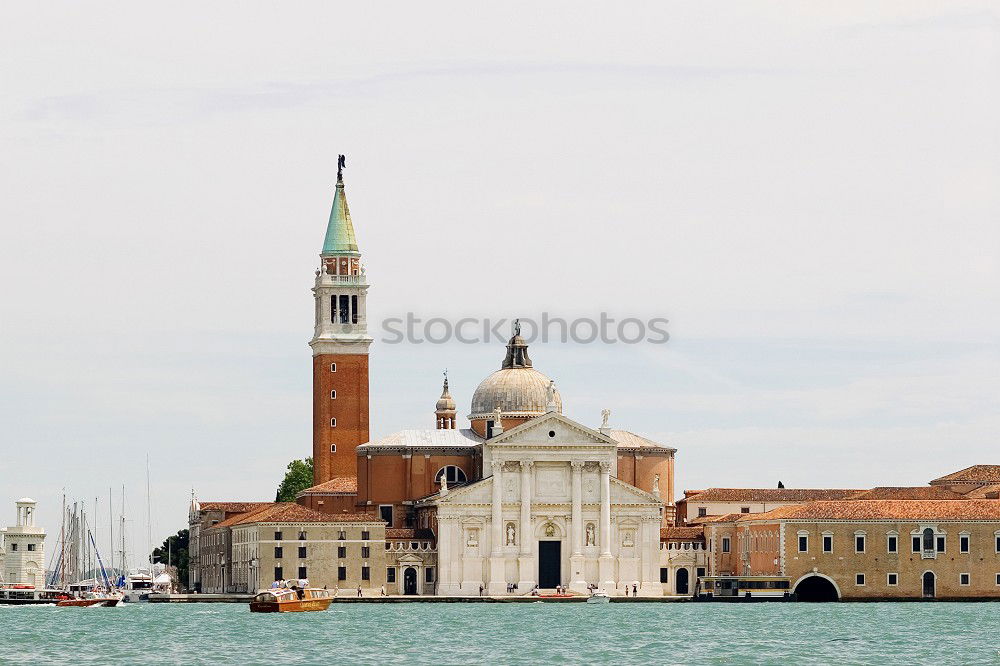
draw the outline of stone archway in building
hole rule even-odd
[[[690,593],[690,574],[688,569],[683,567],[676,570],[675,579],[675,590],[677,595],[686,595]]]
[[[922,596],[925,598],[936,598],[936,579],[935,574],[931,571],[925,571],[922,576]]]
[[[408,567],[404,569],[403,578],[403,591],[404,595],[417,595],[417,570],[413,567]]]
[[[821,574],[814,573],[799,579],[794,587],[794,592],[798,601],[813,602],[822,602],[839,601],[840,597],[839,589],[831,578]]]

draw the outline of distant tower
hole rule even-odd
[[[4,582],[9,585],[19,584],[32,585],[38,588],[44,587],[44,567],[45,563],[44,546],[45,532],[43,528],[36,527],[34,521],[36,502],[28,497],[15,502],[17,511],[16,525],[10,526],[0,531],[0,567]]]
[[[341,154],[338,159],[338,170],[335,194],[313,292],[315,296],[315,333],[310,343],[313,353],[313,441],[314,483],[319,484],[337,477],[354,477],[357,473],[355,448],[369,440],[369,347],[373,339],[368,336],[366,318],[366,297],[368,286],[346,198],[343,179],[345,160]]]
[[[449,392],[449,388],[447,374],[445,370],[444,377],[443,390],[441,395],[436,404],[435,414],[436,420],[436,429],[456,429],[456,404]]]

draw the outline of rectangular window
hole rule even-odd
[[[741,507],[741,513],[744,514],[749,514],[750,512],[750,507]]]
[[[337,450],[336,445],[337,444],[331,444],[330,447],[331,453],[336,453]]]
[[[331,363],[330,366],[330,372],[336,372],[337,370],[337,368],[336,363]]]
[[[299,546],[298,549],[298,558],[301,559],[305,559],[307,556],[307,550],[305,546]]]
[[[997,573],[996,576],[996,585],[1000,586],[1000,573]]]
[[[336,427],[336,418],[331,418],[330,425],[330,427]]]
[[[730,537],[723,537],[721,541],[722,543],[722,553],[730,553]]]
[[[306,540],[307,536],[305,531],[299,531],[298,538],[300,540]]]
[[[346,547],[344,546],[338,546],[337,551],[337,557],[342,559],[347,557],[346,556]]]
[[[358,299],[357,295],[352,295],[351,298],[351,324],[357,324],[359,315],[358,310]]]
[[[706,575],[706,571],[704,567],[700,567],[696,568],[696,576],[700,578],[705,576]]]
[[[307,567],[303,566],[299,566],[301,567],[298,567],[298,577],[299,579],[303,579],[308,578],[307,573]]]
[[[386,576],[386,583],[395,583],[396,577],[396,571],[395,567],[387,567]]]
[[[707,516],[707,508],[705,507],[698,507],[698,517],[703,517]]]
[[[281,531],[275,531],[274,534],[274,540],[279,541],[283,540],[283,536]]]
[[[912,552],[916,553],[921,551],[921,537],[917,536],[912,536]]]
[[[380,505],[379,507],[380,515],[381,519],[387,523],[387,527],[393,527],[393,505]]]
[[[960,582],[959,580],[961,586],[966,586],[970,585],[970,573],[960,573]]]
[[[946,537],[942,536],[938,536],[936,539],[936,551],[940,553],[946,552]]]
[[[831,553],[832,551],[833,538],[832,535],[823,535],[823,553]]]
[[[18,549],[18,544],[16,543],[12,543],[11,546],[11,551],[17,551]]]
[[[279,581],[283,579],[283,570],[280,566],[274,568],[274,580]]]
[[[808,535],[800,535],[798,538],[798,552],[808,552]]]
[[[337,395],[336,394],[336,390],[331,390],[330,394],[330,398],[332,399],[336,399]]]
[[[347,579],[347,574],[346,567],[340,566],[337,570],[337,577],[338,581],[343,581]]]
[[[366,581],[370,580],[370,567],[365,566],[361,568],[361,579]]]
[[[996,535],[995,549],[997,553],[1000,553],[1000,535],[998,535],[997,537]]]
[[[367,530],[363,530],[361,534],[361,539],[364,540],[369,540],[370,538],[370,532]]]
[[[668,583],[669,577],[669,568],[665,567],[660,567],[660,583]]]
[[[859,586],[864,586],[865,584],[865,574],[861,573],[857,573],[859,574],[856,574],[856,585]]]
[[[855,545],[856,553],[865,553],[865,535],[855,535]]]
[[[339,533],[338,539],[341,540],[346,540],[346,531],[344,530],[340,530]]]
[[[425,583],[434,583],[434,567],[425,567]]]
[[[960,553],[968,553],[970,544],[970,537],[967,535],[960,535]]]
[[[361,549],[361,558],[366,559],[370,557],[370,547],[368,546],[363,546]]]
[[[28,544],[27,545],[27,551],[31,552],[36,550],[36,544],[30,543]]]
[[[340,323],[345,324],[349,323],[348,318],[348,307],[349,297],[346,295],[339,295],[339,314],[338,318]],[[333,298],[337,298],[335,295]]]
[[[274,558],[277,559],[281,559],[283,556],[283,549],[281,546],[278,546],[274,547]]]
[[[898,573],[887,573],[887,586],[894,586],[898,585]]]
[[[898,553],[898,538],[895,536],[888,536],[887,541],[887,551],[890,553]]]

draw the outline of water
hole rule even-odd
[[[460,664],[491,663],[514,664],[573,663],[628,665],[649,663],[668,664],[1000,664],[1000,605],[993,603],[692,604],[682,603],[543,604],[435,603],[343,604],[321,613],[251,614],[243,604],[128,605],[115,608],[0,607],[0,663],[33,664],[269,664]]]

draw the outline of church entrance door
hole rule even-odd
[[[405,569],[403,576],[404,582],[404,595],[417,595],[417,574],[415,568],[409,567]]]
[[[554,588],[561,583],[561,541],[539,541],[539,568],[538,587],[544,589]]]

